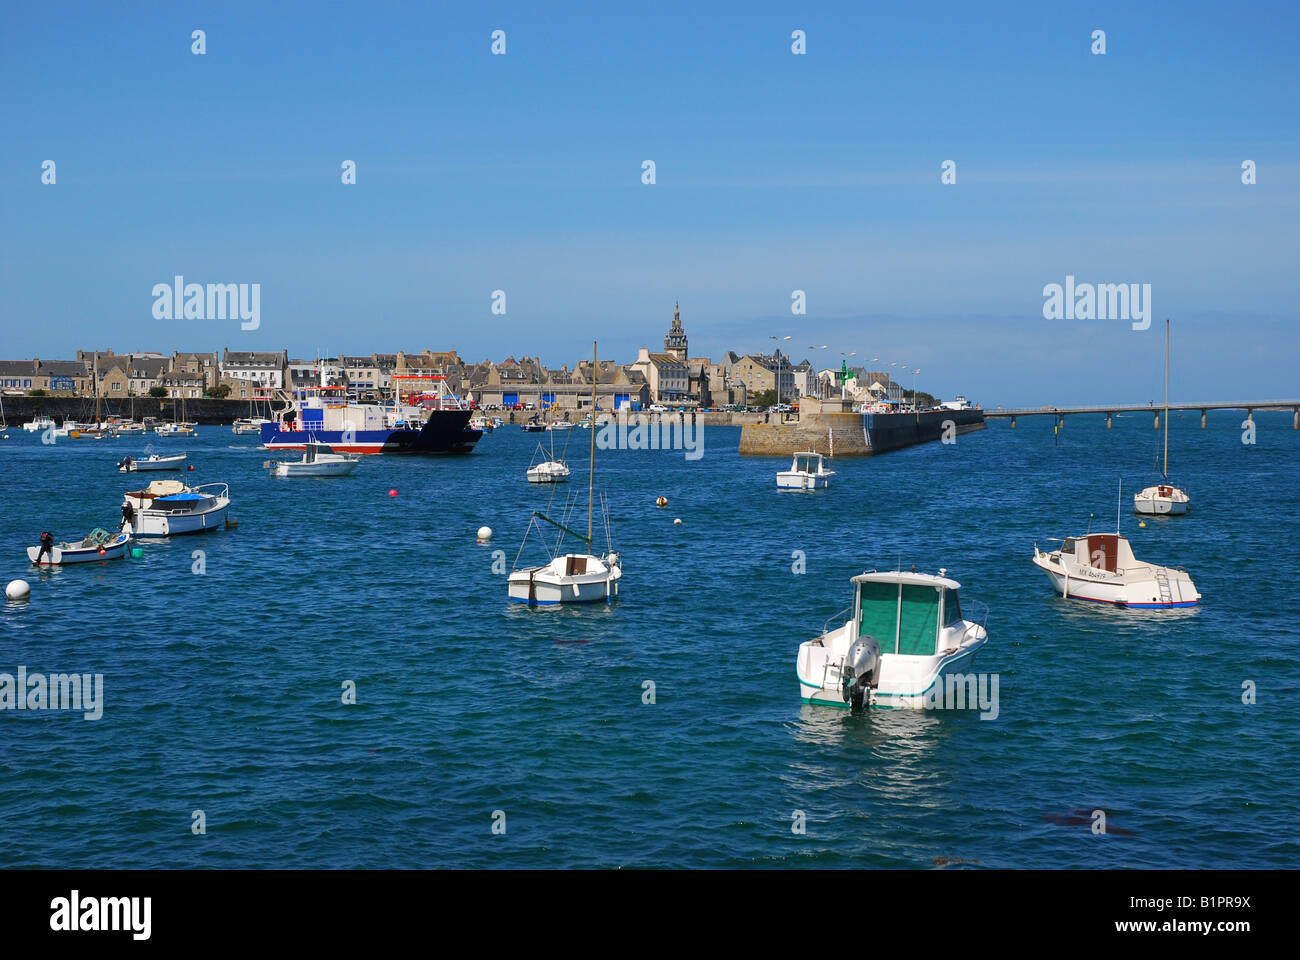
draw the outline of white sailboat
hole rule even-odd
[[[588,498],[588,521],[586,537],[542,513],[534,510],[513,571],[508,576],[508,594],[511,600],[527,603],[529,606],[608,601],[616,597],[623,572],[618,553],[611,550],[607,503],[601,498],[607,551],[599,557],[592,552],[593,535],[595,430],[591,434]],[[542,531],[539,521],[558,529],[559,535],[549,563],[539,566],[518,568],[518,560],[535,525]],[[599,368],[596,359],[596,344],[593,344],[592,385],[592,411],[595,412]],[[565,535],[574,537],[585,545],[587,552],[564,552],[562,548]]]
[[[554,436],[552,432],[550,442],[550,459],[538,462],[537,456],[545,457],[546,453],[540,442],[532,462],[526,472],[526,479],[531,483],[556,483],[568,481],[572,471],[562,457],[556,458],[554,448]]]
[[[1168,482],[1169,379],[1170,345],[1170,320],[1166,320],[1165,393],[1163,415],[1164,437],[1163,463],[1160,483],[1149,486],[1134,495],[1134,508],[1136,513],[1147,515],[1182,515],[1187,513],[1190,501],[1189,495],[1183,490]]]

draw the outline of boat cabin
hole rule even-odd
[[[1081,537],[1069,538],[1064,541],[1060,551],[1062,558],[1073,558],[1078,565],[1114,573],[1127,567],[1134,566],[1137,562],[1133,555],[1127,538],[1115,533],[1098,533]]]
[[[820,475],[823,471],[823,455],[813,452],[798,452],[794,454],[790,472],[805,473],[813,475]]]
[[[868,635],[876,639],[882,655],[933,657],[939,652],[940,634],[944,627],[957,625],[963,619],[959,599],[959,583],[944,577],[916,573],[867,573],[854,577],[857,636]]]

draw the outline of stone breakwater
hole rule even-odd
[[[808,414],[796,422],[781,424],[750,424],[742,427],[739,454],[751,456],[787,457],[798,451],[812,451],[837,456],[869,456],[921,443],[942,439],[945,435],[956,436],[985,428],[983,412],[978,409],[919,413],[867,414],[836,412]]]

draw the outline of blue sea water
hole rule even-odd
[[[817,494],[778,493],[773,475],[786,461],[738,457],[738,428],[707,428],[702,460],[671,452],[598,452],[598,485],[609,492],[614,541],[626,564],[622,598],[610,606],[534,609],[510,605],[493,557],[512,563],[532,511],[551,494],[523,481],[537,439],[510,427],[485,437],[472,455],[455,458],[368,457],[348,479],[271,480],[257,442],[215,427],[153,444],[190,453],[189,482],[228,481],[239,529],[144,543],[143,557],[37,574],[23,554],[45,528],[66,539],[116,524],[123,490],[169,474],[120,476],[114,462],[144,440],[62,441],[50,447],[14,428],[0,444],[0,579],[28,578],[33,596],[0,611],[0,671],[103,673],[106,699],[101,720],[58,712],[0,711],[0,866],[9,867],[1027,867],[1295,867],[1300,860],[1300,772],[1296,744],[1300,638],[1290,586],[1300,555],[1300,440],[1287,414],[1257,413],[1257,444],[1242,444],[1239,412],[1173,418],[1171,472],[1193,495],[1191,514],[1137,525],[1130,494],[1150,481],[1159,439],[1148,416],[1069,418],[1058,440],[1043,417],[877,457],[835,461],[832,489]],[[899,564],[960,579],[964,597],[988,603],[990,640],[974,667],[999,676],[999,713],[872,711],[865,715],[801,704],[794,666],[797,646],[851,600],[850,576]],[[1122,525],[1140,558],[1187,567],[1205,598],[1193,611],[1123,611],[1059,599],[1030,561],[1034,541],[1114,526],[1118,480],[1126,482]],[[582,490],[588,434],[574,432],[569,457]],[[1107,835],[1090,830],[1096,809],[1107,812]],[[474,543],[479,525],[494,527],[493,544]],[[357,704],[341,703],[344,682],[355,682]],[[1256,703],[1243,704],[1243,683],[1256,686]],[[644,681],[654,681],[655,703],[643,703]],[[190,829],[201,809],[207,833]]]

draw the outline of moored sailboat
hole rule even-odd
[[[1166,325],[1165,368],[1165,393],[1163,415],[1164,438],[1163,461],[1160,482],[1147,487],[1134,495],[1134,508],[1136,513],[1146,515],[1182,515],[1187,513],[1191,499],[1185,491],[1170,483],[1168,479],[1169,382],[1169,376],[1171,324],[1167,318]]]
[[[529,606],[608,601],[617,597],[623,571],[619,555],[611,549],[607,504],[602,497],[602,510],[607,551],[598,557],[592,552],[593,537],[595,439],[596,431],[592,431],[589,470],[587,531],[585,536],[539,511],[534,511],[529,523],[529,533],[541,522],[557,528],[560,532],[549,562],[544,565],[520,568],[518,562],[528,538],[527,531],[516,559],[516,568],[508,575],[508,596]],[[595,413],[599,366],[596,361],[596,344],[593,344],[592,385],[592,409]],[[574,537],[585,545],[585,552],[567,552],[562,549],[565,535]]]

